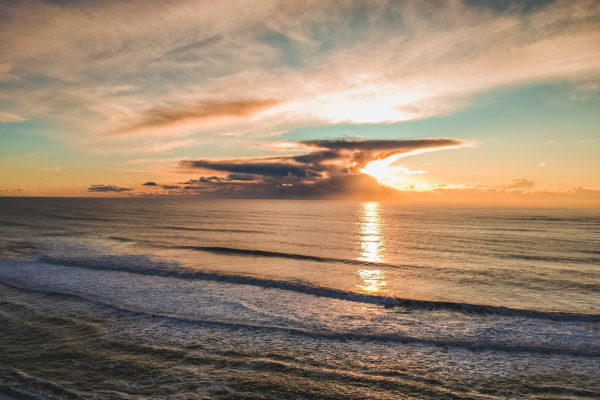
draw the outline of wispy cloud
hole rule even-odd
[[[41,171],[51,171],[55,172],[60,171],[64,168],[61,166],[52,166],[50,167],[45,167],[37,168]]]
[[[181,158],[175,157],[161,157],[159,158],[144,158],[134,159],[126,161],[126,164],[131,165],[139,165],[150,164],[154,165],[165,164],[170,164],[175,163],[181,160]]]
[[[31,0],[4,4],[0,13],[3,24],[0,35],[0,79],[3,83],[0,102],[8,105],[1,116],[5,119],[43,118],[59,126],[64,139],[93,144],[109,131],[115,134],[103,139],[115,149],[131,135],[160,135],[154,142],[162,143],[160,136],[187,135],[266,135],[309,124],[338,123],[375,123],[414,120],[452,112],[471,103],[474,94],[501,87],[552,81],[593,82],[600,74],[600,16],[595,1],[555,1],[520,12],[516,7],[503,12],[458,1],[423,2],[399,1],[340,2],[330,1],[285,2],[270,0],[255,2],[230,1],[225,8],[221,1],[180,0],[168,2],[47,2]]]
[[[109,133],[118,134],[126,134],[144,132],[186,124],[199,125],[205,123],[217,123],[222,120],[248,118],[276,105],[280,102],[276,100],[269,99],[265,100],[249,100],[205,103],[155,108],[143,111],[139,117],[135,117],[130,121],[124,121],[124,126]],[[176,142],[170,149],[177,147],[180,144]]]
[[[26,120],[26,119],[19,115],[11,113],[5,112],[0,111],[0,122],[21,122]]]

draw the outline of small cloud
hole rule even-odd
[[[149,181],[141,185],[146,186],[158,186],[158,184],[157,183],[152,181]]]
[[[126,161],[126,164],[130,165],[151,164],[165,164],[177,162],[181,160],[181,158],[142,158],[138,159],[134,159]]]
[[[596,142],[600,141],[600,139],[594,138],[590,138],[592,139],[587,139],[579,141],[578,143],[583,144]]]
[[[48,167],[38,168],[38,170],[43,171],[59,171],[63,169],[63,167],[59,166],[51,166],[53,167]]]
[[[175,149],[183,147],[190,148],[197,144],[197,139],[185,139],[183,140],[175,140],[162,143],[156,143],[136,148],[131,149],[131,152],[140,153],[161,153],[168,152]]]
[[[123,187],[112,185],[106,185],[100,184],[98,185],[93,185],[88,188],[88,192],[119,192],[130,191],[133,189],[128,187]]]
[[[162,188],[166,190],[169,190],[180,189],[180,186],[176,185],[161,185]]]
[[[581,186],[577,186],[569,189],[569,191],[579,194],[592,195],[596,196],[600,196],[600,189],[598,188],[585,188]]]
[[[600,84],[596,82],[589,82],[582,84],[578,85],[572,92],[570,96],[571,100],[582,101],[586,101],[592,99],[597,96],[600,92]]]
[[[224,181],[224,179],[220,177],[214,176],[207,177],[201,176],[197,179],[191,179],[187,181],[181,183],[185,185],[195,185],[201,183],[213,183],[220,182]]]
[[[539,167],[545,167],[547,166],[547,162],[545,161],[543,161],[537,164]]]
[[[0,122],[21,122],[26,121],[26,119],[19,115],[0,111]]]
[[[530,190],[534,188],[535,184],[536,183],[532,181],[524,178],[517,178],[519,179],[514,179],[508,184],[500,186],[502,189],[515,190]]]

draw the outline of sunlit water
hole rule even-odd
[[[0,199],[0,393],[38,398],[321,398],[325,399],[468,398],[600,398],[600,210],[419,207],[370,202],[278,201],[163,199]]]

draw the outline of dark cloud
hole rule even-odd
[[[226,118],[246,118],[279,104],[279,100],[269,99],[253,99],[249,100],[218,102],[203,102],[190,105],[186,105],[148,109],[142,113],[140,117],[125,122],[124,126],[110,133],[118,134],[130,133],[146,129],[162,128],[186,122],[200,122],[217,119]]]
[[[93,185],[88,188],[88,192],[119,192],[130,191],[133,189],[128,187],[123,187],[112,185],[105,185],[101,184],[99,185]]]
[[[334,195],[350,196],[352,191],[363,194],[372,192],[381,187],[375,179],[360,174],[360,170],[370,161],[385,158],[397,154],[407,154],[413,152],[452,148],[467,145],[465,140],[446,138],[428,138],[407,140],[317,140],[295,143],[307,150],[306,154],[287,156],[220,160],[210,159],[188,160],[180,162],[182,168],[218,171],[229,173],[226,177],[201,177],[183,182],[185,191],[202,191],[211,190],[215,192],[230,191],[242,192],[257,197],[265,196],[270,197],[286,195],[301,197],[326,197]],[[389,193],[390,189],[386,189],[382,192]]]
[[[312,163],[341,158],[346,158],[353,164],[361,167],[368,162],[375,159],[383,159],[395,154],[408,153],[419,150],[438,148],[450,148],[465,145],[466,141],[450,138],[424,138],[422,139],[400,140],[316,140],[303,142],[304,145],[321,149],[305,155],[296,157],[296,161]]]
[[[336,176],[315,182],[298,181],[293,183],[285,182],[269,181],[253,183],[231,182],[212,183],[211,185],[188,185],[183,188],[189,193],[201,193],[206,196],[220,197],[247,198],[331,198],[357,199],[392,198],[398,194],[395,190],[380,185],[374,177],[362,175],[354,175]]]
[[[224,181],[224,179],[220,177],[214,176],[206,177],[202,176],[197,179],[191,179],[187,181],[183,182],[181,182],[181,184],[188,185],[193,185],[201,183],[205,183],[218,182]]]
[[[291,164],[284,162],[259,162],[255,159],[239,160],[227,162],[204,160],[199,160],[183,161],[182,165],[187,167],[207,169],[218,171],[223,171],[242,174],[255,174],[264,176],[281,177],[285,177],[289,175],[300,177],[306,176],[306,167]]]
[[[178,189],[182,188],[178,185],[168,185],[164,184],[160,185],[155,182],[151,181],[149,181],[143,184],[145,186],[160,187],[163,189],[168,190],[172,190]]]
[[[254,176],[250,174],[238,173],[232,173],[228,175],[226,179],[229,181],[252,181],[256,178]]]
[[[417,149],[433,147],[444,147],[461,145],[465,143],[464,140],[449,138],[425,138],[421,139],[399,140],[317,140],[301,142],[303,144],[331,150],[359,150],[378,151],[387,150],[395,153],[412,151]]]

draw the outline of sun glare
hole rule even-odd
[[[464,145],[458,145],[456,146],[434,147],[414,150],[409,152],[394,154],[386,158],[373,160],[369,162],[362,168],[360,172],[371,176],[377,179],[380,184],[398,189],[430,190],[432,186],[426,183],[420,182],[413,176],[427,173],[427,171],[417,170],[412,170],[401,165],[395,165],[399,160],[403,158],[420,154],[448,149],[460,147]]]
[[[386,186],[394,187],[401,184],[406,185],[410,184],[409,179],[410,175],[421,174],[425,173],[427,171],[414,171],[399,165],[394,165],[398,160],[404,157],[406,153],[401,153],[390,156],[384,159],[374,160],[368,163],[361,171],[362,173],[367,174],[376,178],[378,182]]]

